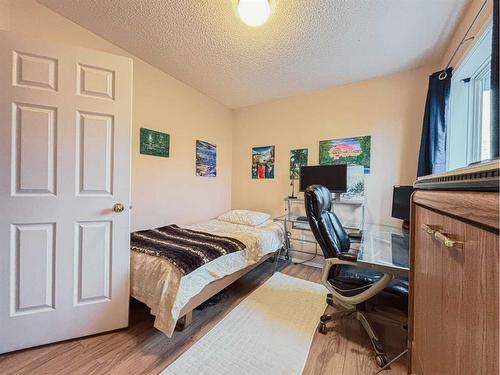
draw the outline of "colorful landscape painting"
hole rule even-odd
[[[265,146],[261,147],[252,147],[252,178],[257,179],[267,179],[274,178],[274,174],[275,150],[275,146]]]
[[[207,142],[196,140],[196,175],[206,177],[216,177],[216,145]]]
[[[303,166],[307,166],[308,162],[308,149],[295,149],[290,151],[290,179],[295,180],[299,179],[300,173],[300,168]]]
[[[354,137],[320,141],[319,144],[319,163],[322,165],[340,164],[355,165],[360,165],[364,167],[364,173],[366,174],[370,173],[371,141],[371,136],[361,136],[359,137]]]
[[[164,133],[144,128],[140,128],[140,153],[148,155],[164,157],[169,157],[169,142],[170,138],[169,134]]]

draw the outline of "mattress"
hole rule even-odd
[[[284,242],[284,233],[283,226],[270,220],[258,226],[250,226],[220,221],[216,219],[187,226],[185,228],[234,238],[244,243],[246,247],[243,251],[232,253],[218,258],[204,265],[185,276],[167,261],[161,258],[137,252],[131,250],[131,295],[135,298],[149,306],[155,318],[154,326],[169,337],[171,337],[182,308],[207,285],[257,262],[264,256],[281,248]]]

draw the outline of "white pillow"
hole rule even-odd
[[[244,210],[238,209],[240,210],[232,210],[220,215],[217,219],[221,221],[224,221],[236,224],[241,224],[251,226],[257,226],[269,220],[271,216],[267,213]]]

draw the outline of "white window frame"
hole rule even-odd
[[[482,64],[482,65],[471,79],[472,85],[470,88],[472,91],[471,100],[473,101],[471,113],[471,126],[469,126],[469,134],[468,138],[470,141],[467,156],[468,154],[468,163],[481,160],[482,138],[482,126],[483,90],[484,86],[483,79],[487,76],[491,74],[491,58]]]
[[[465,166],[481,159],[482,101],[483,83],[482,79],[490,73],[491,65],[491,48],[492,26],[490,23],[460,64],[454,71],[451,82],[446,147],[446,162],[447,170]]]

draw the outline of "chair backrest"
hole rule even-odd
[[[331,211],[332,200],[331,193],[326,187],[319,185],[311,185],[306,189],[304,194],[305,198],[305,210],[310,226],[315,238],[322,250],[325,258],[337,257],[340,252],[348,252],[350,248],[350,240],[338,217]]]

